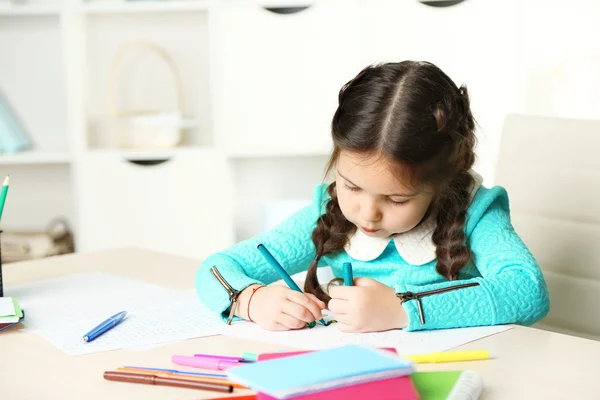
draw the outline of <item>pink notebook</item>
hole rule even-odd
[[[293,398],[293,400],[361,400],[367,399],[388,400],[419,400],[420,398],[409,376],[400,377],[364,383],[356,385],[323,391],[306,395],[301,395]],[[260,354],[258,358],[258,362],[267,360],[291,356],[306,353],[306,351],[299,351],[297,352],[269,353]],[[259,393],[256,398],[258,400],[275,400],[277,399],[263,393]],[[394,349],[386,349],[394,351]]]

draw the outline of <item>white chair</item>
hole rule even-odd
[[[549,315],[538,325],[542,328],[600,340],[600,124],[600,120],[574,120],[524,115],[508,115],[505,121],[498,160],[496,183],[508,189],[513,225],[540,264],[550,290],[551,308]]]

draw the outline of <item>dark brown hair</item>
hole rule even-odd
[[[456,279],[460,270],[471,261],[472,256],[464,231],[465,218],[474,181],[470,171],[475,159],[475,122],[470,109],[466,86],[458,88],[446,74],[433,64],[426,62],[405,61],[371,66],[364,69],[340,90],[338,104],[332,123],[333,151],[327,167],[327,173],[333,169],[341,152],[346,151],[384,157],[398,165],[400,171],[408,172],[411,185],[426,185],[434,189],[434,197],[428,213],[437,223],[432,239],[436,246],[437,272],[449,280]],[[309,268],[304,289],[327,303],[330,299],[320,286],[316,274],[318,261],[325,255],[341,251],[356,227],[344,217],[339,206],[334,182],[328,188],[330,199],[312,234],[312,240],[316,249],[316,256]]]

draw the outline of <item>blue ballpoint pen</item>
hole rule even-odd
[[[101,323],[83,336],[82,339],[83,342],[91,342],[99,336],[103,334],[117,325],[124,319],[127,314],[127,311],[122,311],[110,317]]]
[[[263,244],[259,244],[257,247],[258,250],[263,256],[267,261],[276,271],[290,288],[293,290],[303,293],[303,292],[279,263],[271,254],[268,250]],[[321,324],[326,326],[328,325],[323,319],[319,319]]]

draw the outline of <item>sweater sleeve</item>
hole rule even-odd
[[[406,285],[398,285],[397,292],[406,291],[417,293],[471,283],[479,285],[428,295],[421,296],[422,312],[425,322],[421,323],[418,301],[414,299],[404,302],[403,306],[409,318],[409,323],[406,330],[438,329],[515,323],[529,325],[541,320],[549,312],[549,294],[541,271],[533,256],[512,227],[508,210],[495,200],[490,206],[475,226],[469,238],[475,261],[475,265],[481,276],[473,279],[451,282],[438,283],[424,286]]]
[[[211,273],[210,269],[214,266],[232,288],[240,291],[253,284],[268,284],[281,279],[274,269],[269,265],[257,250],[257,246],[262,243],[280,263],[287,272],[291,275],[307,269],[316,254],[311,238],[312,232],[316,225],[317,220],[324,208],[326,189],[326,185],[319,185],[313,192],[313,203],[299,211],[275,228],[269,231],[235,245],[221,252],[212,255],[202,262],[196,275],[195,287],[201,301],[209,308],[216,312],[220,313],[222,318],[226,319],[225,311],[230,307],[229,295],[223,287]]]

